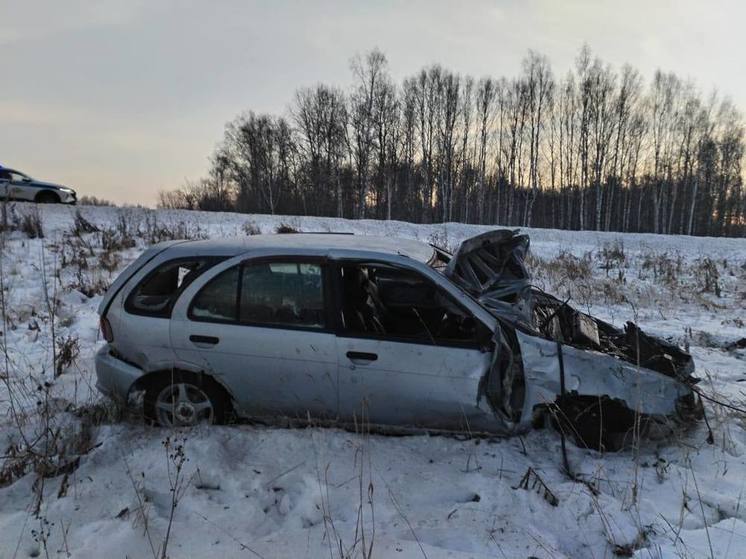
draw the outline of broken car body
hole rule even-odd
[[[324,420],[347,424],[363,421],[393,429],[419,429],[509,434],[524,430],[547,416],[571,427],[576,438],[594,446],[606,445],[610,434],[624,436],[637,416],[647,423],[665,424],[699,417],[702,409],[694,394],[693,360],[685,351],[645,334],[630,322],[623,331],[590,316],[531,286],[524,259],[529,247],[528,237],[509,230],[496,230],[465,240],[453,255],[441,249],[411,240],[334,234],[259,235],[231,241],[176,241],[152,246],[115,281],[98,309],[107,343],[96,355],[99,390],[124,401],[134,392],[144,391],[145,414],[159,424],[176,425],[223,421],[231,411],[240,416]]]

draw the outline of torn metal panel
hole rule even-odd
[[[478,396],[478,403],[484,395],[496,417],[502,424],[505,430],[510,431],[517,428],[521,419],[525,392],[524,387],[525,382],[523,364],[517,339],[511,329],[504,329],[498,326],[493,337],[492,361],[489,368],[480,381]]]
[[[596,351],[584,350],[563,344],[559,347],[555,341],[528,335],[518,331],[516,335],[520,344],[524,368],[526,392],[521,422],[531,422],[535,407],[555,403],[562,393],[558,347],[562,348],[565,373],[565,392],[582,396],[605,396],[623,403],[629,409],[647,415],[676,415],[678,401],[691,393],[690,388],[674,378],[649,369],[635,366],[613,356]]]
[[[529,237],[512,230],[494,230],[472,237],[462,242],[445,269],[445,275],[480,300],[484,297],[488,300],[516,305],[524,312],[529,312],[525,305],[530,295],[530,277],[524,263],[529,247]]]
[[[529,246],[528,237],[512,230],[496,230],[465,240],[453,256],[439,251],[439,261],[446,262],[443,273],[472,296],[499,321],[494,337],[495,353],[490,371],[480,384],[480,395],[485,395],[497,418],[511,430],[516,431],[530,426],[538,409],[556,405],[570,409],[580,409],[590,400],[596,408],[602,408],[604,429],[621,429],[635,413],[653,417],[673,416],[695,418],[702,416],[691,387],[699,381],[693,376],[694,366],[691,356],[673,344],[644,333],[631,321],[621,329],[573,308],[568,303],[530,286],[530,277],[524,262]],[[581,423],[593,422],[593,413],[582,414]]]
[[[545,293],[534,292],[533,330],[537,335],[550,338],[576,348],[592,350],[626,361],[631,364],[676,378],[690,385],[698,381],[691,375],[694,370],[694,365],[691,356],[673,344],[645,333],[635,323],[629,322],[621,329],[575,309],[568,304]]]

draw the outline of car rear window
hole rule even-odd
[[[193,259],[182,259],[169,261],[159,266],[145,277],[130,294],[125,303],[125,310],[133,314],[157,317],[169,317],[178,296],[190,283],[206,270],[221,259],[212,258],[197,258]]]

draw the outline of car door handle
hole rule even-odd
[[[347,351],[346,355],[350,360],[355,361],[357,360],[362,361],[376,361],[378,358],[377,354],[373,353],[352,351]]]
[[[219,338],[212,336],[194,335],[190,335],[189,338],[190,341],[196,344],[202,344],[215,345],[219,343]]]

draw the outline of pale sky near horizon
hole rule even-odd
[[[37,177],[73,186],[81,194],[95,195],[121,203],[155,204],[158,190],[174,188],[206,174],[209,155],[221,138],[225,123],[243,110],[284,113],[296,88],[324,82],[347,88],[351,82],[349,59],[376,46],[387,55],[391,72],[397,81],[434,61],[464,75],[516,76],[528,48],[548,55],[557,76],[566,74],[583,43],[588,43],[594,53],[617,68],[629,62],[649,81],[657,67],[694,80],[705,94],[714,88],[732,98],[742,111],[746,108],[746,3],[736,1],[652,0],[555,0],[362,2],[345,0],[310,2],[111,0],[0,0],[0,163]]]

